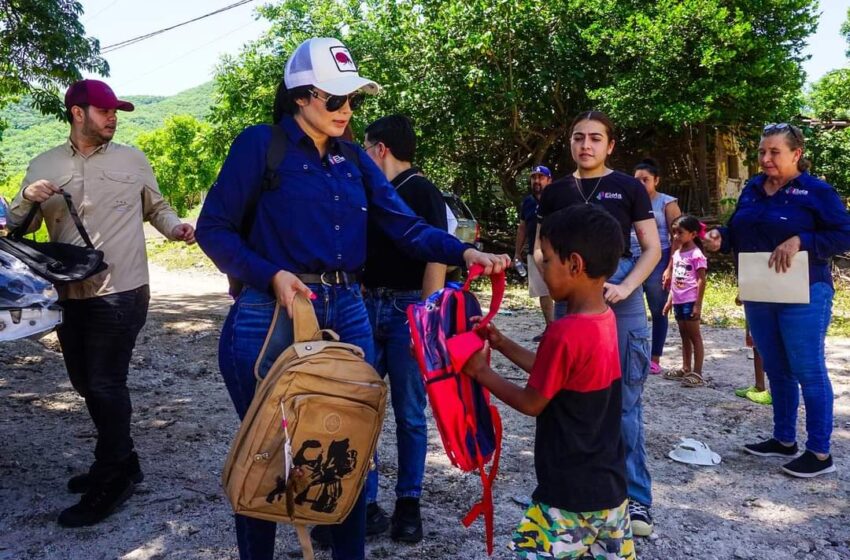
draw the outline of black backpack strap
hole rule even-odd
[[[287,147],[287,137],[283,128],[279,125],[270,125],[271,139],[266,152],[266,163],[260,188],[253,192],[244,213],[240,230],[240,236],[246,240],[253,226],[260,197],[263,192],[275,190],[279,184],[278,168],[285,156]]]
[[[64,191],[61,192],[73,221],[82,239],[88,248],[94,249],[94,246],[81,220],[73,202],[70,193]],[[12,239],[21,240],[26,233],[34,218],[36,213],[41,205],[37,203],[33,203],[27,215],[24,220],[10,235]]]

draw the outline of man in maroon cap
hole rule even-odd
[[[168,239],[194,243],[194,228],[182,222],[161,195],[149,162],[140,150],[112,142],[117,124],[117,110],[133,111],[133,104],[118,99],[106,83],[95,80],[81,80],[70,86],[64,99],[71,131],[67,142],[37,156],[30,162],[22,187],[10,206],[8,220],[11,228],[22,222],[34,203],[40,205],[30,230],[38,229],[43,218],[52,241],[84,245],[59,192],[69,193],[96,248],[103,251],[108,268],[96,276],[58,288],[65,317],[57,331],[70,381],[85,401],[97,431],[94,462],[88,472],[69,479],[68,491],[83,494],[79,503],[60,512],[59,523],[69,528],[91,525],[104,519],[133,494],[135,485],[144,478],[130,433],[131,403],[127,382],[130,360],[137,336],[145,322],[150,294],[143,221],[148,221]]]

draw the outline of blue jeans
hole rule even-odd
[[[367,291],[366,304],[374,335],[375,347],[375,368],[382,377],[389,376],[391,399],[395,417],[398,458],[398,475],[395,488],[396,498],[421,497],[427,447],[426,395],[419,368],[410,351],[411,337],[406,314],[407,307],[421,300],[421,291],[393,291],[379,289]],[[366,485],[366,503],[376,502],[378,490],[378,468],[369,472]]]
[[[650,333],[647,323],[642,288],[638,287],[628,298],[612,306],[617,321],[618,343],[622,380],[622,400],[621,433],[626,455],[626,464],[629,498],[648,506],[652,506],[651,477],[646,464],[645,440],[642,413],[642,396],[643,388],[649,372]],[[607,282],[619,285],[633,268],[635,262],[629,258],[621,258],[616,272]],[[566,313],[566,304],[560,301],[556,306],[555,318],[562,318]]]
[[[834,291],[828,283],[821,282],[810,285],[810,304],[791,304],[744,302],[745,311],[753,340],[764,361],[764,368],[769,380],[774,412],[774,439],[785,442],[796,442],[796,423],[801,387],[805,406],[807,435],[806,449],[813,452],[829,454],[833,422],[833,392],[825,361],[825,336],[830,321]]]
[[[247,287],[239,296],[231,308],[222,330],[219,346],[219,363],[224,381],[240,419],[244,418],[253,397],[256,385],[253,370],[270,325],[276,302],[270,295]],[[310,284],[309,286],[317,296],[313,303],[320,327],[335,330],[342,341],[360,346],[364,351],[367,360],[371,361],[374,354],[371,327],[358,285],[346,286],[327,286]],[[361,493],[360,498],[343,524],[331,525],[333,560],[363,560],[365,556],[365,494]],[[235,521],[240,560],[273,560],[276,523],[235,515]],[[288,336],[290,343],[293,337],[290,322]]]
[[[669,295],[669,290],[664,289],[662,283],[662,276],[667,267],[670,257],[670,248],[662,249],[662,257],[647,279],[643,282],[643,289],[652,319],[652,331],[651,356],[662,356],[669,325],[668,317],[662,312]]]

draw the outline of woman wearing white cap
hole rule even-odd
[[[238,136],[206,200],[198,222],[197,239],[202,248],[221,270],[244,283],[223,326],[219,350],[220,369],[240,419],[247,410],[256,387],[252,371],[270,325],[276,302],[289,309],[297,292],[311,297],[321,327],[335,330],[343,341],[361,346],[370,361],[374,353],[372,334],[357,278],[365,261],[367,215],[404,249],[424,261],[460,265],[482,264],[488,273],[501,270],[510,264],[507,255],[484,254],[416,217],[396,194],[394,188],[361,148],[341,139],[364,93],[377,94],[381,87],[360,75],[349,51],[338,39],[314,38],[303,42],[290,57],[275,100],[274,119],[286,133],[286,154],[277,169],[278,186],[270,190],[261,190],[272,129],[264,124],[247,128]],[[334,560],[365,558],[365,500],[362,494],[347,520],[331,528]],[[274,555],[275,524],[236,515],[237,538],[241,560],[271,560]],[[253,214],[251,200],[261,192]]]

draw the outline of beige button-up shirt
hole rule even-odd
[[[100,147],[86,158],[69,141],[39,155],[30,162],[21,189],[9,208],[9,224],[13,227],[21,223],[33,205],[22,197],[23,188],[40,179],[48,180],[71,195],[83,223],[95,247],[103,252],[108,269],[84,281],[73,283],[59,290],[61,299],[84,299],[132,290],[148,283],[149,277],[143,227],[143,221],[148,221],[167,238],[173,239],[172,230],[182,222],[161,195],[151,167],[144,154],[133,147],[110,142]],[[55,195],[42,204],[29,231],[37,230],[44,218],[51,240],[81,246],[85,245],[61,196]]]

